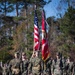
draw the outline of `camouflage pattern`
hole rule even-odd
[[[61,58],[59,58],[59,55],[56,55],[56,59],[52,61],[51,72],[53,75],[63,75],[62,70],[63,64]]]
[[[34,53],[31,58],[30,61],[29,67],[30,67],[32,71],[32,75],[40,75],[41,73],[41,62],[40,57],[39,59],[36,55],[36,53]]]
[[[38,57],[36,53],[37,52],[34,52],[31,58],[30,59],[29,61],[26,57],[26,55],[23,60],[21,60],[17,57],[16,57],[9,62],[9,66],[6,64],[5,64],[1,66],[0,64],[0,75],[71,75],[75,75],[75,63],[74,62],[70,60],[70,58],[65,59],[64,57],[60,57],[57,55],[56,54],[56,59],[54,60],[50,58],[46,60],[48,61],[45,62]],[[9,71],[9,74],[8,73]]]
[[[23,65],[22,69],[22,73],[23,71],[22,75],[27,75],[28,73],[28,68],[27,70],[28,66],[28,60],[26,58],[26,60],[22,62],[22,67]]]
[[[22,53],[22,75],[28,75],[28,66],[29,62],[27,58],[26,59],[26,54],[24,53]]]
[[[3,71],[2,74],[4,75],[8,75],[9,71],[7,64],[4,64],[3,68],[2,66]]]
[[[61,75],[61,70],[59,64],[60,66],[60,59],[58,59],[57,62],[53,62],[54,67],[53,65],[54,69],[54,75]]]
[[[66,61],[66,70],[67,68],[66,73],[68,75],[72,75],[73,73],[73,62],[69,61]]]
[[[62,71],[63,75],[66,75],[66,58],[64,57],[62,57],[62,64],[63,62]]]
[[[75,63],[74,61],[73,68],[73,75],[75,75]]]
[[[11,60],[9,64],[9,68],[11,73],[9,74],[12,75],[21,75],[20,72],[21,74],[21,70],[20,66],[21,68],[20,62],[22,62],[18,59],[20,58],[15,58]]]
[[[51,71],[52,59],[50,58],[48,58],[46,62],[46,73],[47,75],[51,75]]]
[[[28,69],[28,73],[29,75],[32,71],[32,61],[33,57],[31,57],[29,61]]]
[[[2,67],[0,65],[0,75],[2,75]]]
[[[42,59],[41,64],[41,73],[42,75],[46,75],[47,73],[47,71],[46,68],[47,70],[46,65],[46,61],[45,63]]]

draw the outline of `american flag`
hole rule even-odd
[[[50,54],[49,48],[48,47],[47,34],[46,26],[47,24],[45,18],[45,14],[43,10],[42,13],[42,58],[45,62],[47,60]]]
[[[38,20],[36,11],[35,9],[34,21],[34,51],[35,51],[39,50],[39,45],[40,47],[39,40],[39,31]]]

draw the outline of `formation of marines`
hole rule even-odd
[[[15,53],[14,55],[14,59],[13,59],[7,64],[2,64],[4,65],[0,64],[0,75],[75,75],[75,63],[69,59],[71,58],[69,56],[66,60],[65,56],[64,58],[60,52],[56,53],[56,58],[54,59],[53,60],[50,56],[46,61],[45,63],[41,58],[40,59],[37,51],[34,51],[30,59],[29,60],[24,52],[23,52],[20,60],[19,55],[20,57],[19,53]]]

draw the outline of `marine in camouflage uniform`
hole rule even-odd
[[[15,53],[14,57],[15,55],[15,58],[10,61],[9,64],[10,75],[21,75],[21,67],[20,62],[21,62],[19,58],[19,53]]]
[[[66,75],[73,75],[73,67],[74,63],[71,61],[69,60],[71,60],[69,56],[66,61],[66,67],[67,71],[66,69]]]
[[[25,53],[23,51],[22,56],[22,75],[28,75],[28,65],[29,63]]]
[[[32,75],[41,75],[41,61],[39,57],[38,56],[37,52],[35,51],[34,51],[32,56],[30,60],[29,67],[29,69],[30,67],[32,71]]]
[[[75,75],[75,63],[74,61],[73,68],[73,75]]]
[[[51,71],[52,59],[49,57],[46,61],[46,73],[47,75],[51,75]]]
[[[64,57],[62,57],[62,61],[63,65],[62,69],[63,75],[66,75],[66,58]]]
[[[56,55],[56,59],[52,61],[51,71],[52,75],[63,75],[62,72],[62,64],[63,66],[62,61],[60,57],[60,53],[57,53]]]
[[[2,70],[3,72],[1,65],[0,67],[0,75],[2,75]]]
[[[3,70],[2,74],[4,75],[8,75],[9,71],[7,64],[4,64],[2,68]]]

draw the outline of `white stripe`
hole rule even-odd
[[[38,34],[38,31],[36,30],[33,31],[37,34]]]
[[[36,24],[33,25],[35,26],[33,27],[38,28]]]
[[[40,43],[38,42],[36,42],[34,46],[34,47],[38,44]]]
[[[42,33],[42,39],[44,39],[44,33]]]
[[[38,36],[34,35],[34,38],[38,39]]]
[[[36,42],[34,45],[34,49],[38,44],[38,48],[36,49],[39,49],[39,42]]]

